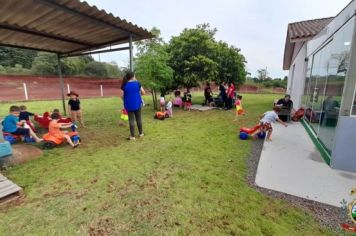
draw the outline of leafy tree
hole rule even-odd
[[[180,35],[172,38],[169,43],[168,50],[170,57],[169,63],[174,71],[174,76],[173,87],[178,87],[183,86],[188,88],[197,86],[200,81],[214,80],[218,73],[218,65],[214,60],[216,45],[214,38],[217,29],[211,29],[207,23],[202,25],[198,25],[196,28],[190,29],[184,29]]]
[[[223,81],[230,82],[234,82],[236,85],[245,83],[247,73],[245,67],[246,60],[242,54],[240,54],[240,49],[233,46],[229,46],[226,42],[219,41],[217,44],[216,56],[215,59],[218,64],[218,78],[214,81],[219,82]]]
[[[103,63],[107,72],[108,76],[109,77],[114,78],[123,77],[123,71],[120,70],[116,62],[113,61],[109,63]]]
[[[44,52],[39,52],[37,57],[34,60],[32,66],[32,70],[35,74],[40,75],[57,75],[58,73],[58,65],[57,58],[56,54]]]
[[[108,75],[106,68],[105,68],[104,64],[96,61],[93,61],[89,63],[85,66],[84,73],[85,75],[92,76],[103,77],[107,77]]]
[[[151,92],[154,106],[154,109],[157,109],[157,92],[165,94],[172,84],[173,74],[172,68],[168,65],[169,55],[166,50],[166,48],[162,41],[157,39],[147,40],[138,46],[139,50],[135,62],[136,75],[140,80],[144,87],[148,88]],[[159,34],[156,35],[159,36]]]
[[[23,49],[14,48],[8,47],[0,47],[0,65],[7,67],[15,67],[15,65],[21,65],[21,67],[29,69],[31,68],[33,60],[37,56],[37,52],[33,50]]]

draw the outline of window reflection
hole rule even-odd
[[[304,93],[304,103],[306,110],[305,119],[309,122],[311,127],[327,149],[331,152],[334,139],[335,131],[340,111],[340,107],[345,79],[349,65],[352,35],[353,31],[354,20],[351,20],[346,24],[335,34],[330,42],[325,45],[316,53],[312,56],[313,62],[308,67],[310,66],[310,79],[307,75]],[[356,97],[355,99],[353,111],[356,113]]]

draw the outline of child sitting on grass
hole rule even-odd
[[[3,132],[12,133],[10,134],[24,136],[29,136],[34,138],[36,142],[41,142],[42,140],[36,135],[32,129],[27,126],[27,128],[23,126],[25,126],[26,122],[25,120],[19,121],[20,109],[18,106],[11,106],[9,110],[9,115],[5,117],[5,118],[2,123],[3,127]]]
[[[27,111],[27,107],[24,105],[22,105],[18,108],[20,108],[19,121],[25,121],[28,126],[35,132],[36,132],[36,130],[33,123],[31,122],[30,117],[30,116],[34,116],[36,114]]]
[[[66,131],[62,131],[59,129],[64,128],[69,128],[74,124],[70,123],[58,123],[58,121],[60,118],[60,117],[59,113],[52,113],[51,115],[51,119],[52,119],[49,125],[49,133],[50,135],[55,137],[64,141],[64,139],[74,148],[76,148],[79,144],[80,143],[74,144],[72,141],[70,137],[67,133]]]
[[[265,113],[261,116],[260,125],[260,132],[267,132],[267,141],[272,141],[271,137],[273,129],[272,127],[272,123],[276,122],[276,121],[287,127],[287,124],[283,122],[283,121],[279,119],[278,114],[281,110],[281,108],[277,106],[275,106],[272,111],[269,111]],[[257,138],[257,134],[256,135],[255,133],[254,138]]]

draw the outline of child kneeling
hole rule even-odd
[[[74,144],[71,139],[71,138],[66,131],[62,131],[59,129],[64,128],[70,128],[72,125],[72,123],[58,123],[58,122],[60,118],[60,114],[58,113],[52,113],[51,116],[52,121],[50,122],[49,127],[49,134],[63,141],[65,140],[74,148],[75,148],[80,144]]]

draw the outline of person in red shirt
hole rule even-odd
[[[230,82],[228,88],[227,93],[228,101],[227,108],[228,110],[232,109],[233,100],[235,95],[235,87],[233,82]]]

